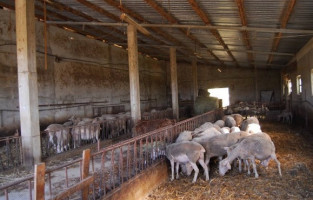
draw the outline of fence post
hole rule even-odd
[[[82,167],[81,171],[82,169],[82,180],[86,179],[88,177],[89,173],[90,154],[90,149],[87,149],[83,151],[83,156]],[[89,187],[84,187],[86,188],[82,189],[82,200],[87,200],[88,198],[88,193]]]
[[[36,165],[35,164],[34,183],[35,186],[34,190],[35,196],[35,200],[44,200],[45,198],[45,191],[44,193],[45,185],[45,163],[41,163]]]

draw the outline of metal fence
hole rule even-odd
[[[22,150],[22,146],[21,137],[19,136],[14,136],[12,137],[8,137],[0,138],[0,170],[4,170],[8,169],[21,165],[23,161]]]
[[[94,182],[89,188],[90,194],[89,199],[96,199],[104,197],[118,188],[125,182],[133,178],[139,173],[149,167],[165,159],[165,151],[166,145],[172,143],[176,138],[179,133],[185,130],[193,130],[205,122],[209,121],[213,122],[222,117],[222,110],[216,110],[179,122],[174,125],[167,126],[133,138],[123,141],[105,148],[91,156],[90,169],[95,178]],[[80,159],[46,171],[46,186],[45,191],[47,199],[55,197],[57,194],[66,190],[82,179],[82,159]],[[0,187],[0,198],[9,199],[33,199],[33,181],[34,177],[30,176],[19,181]],[[78,194],[74,194],[69,198],[76,199]]]

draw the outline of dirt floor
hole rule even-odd
[[[182,199],[186,200],[190,199],[194,200],[199,199],[252,199],[313,199],[313,131],[305,131],[300,128],[291,127],[287,125],[271,122],[262,121],[261,124],[262,130],[270,135],[276,147],[276,152],[278,159],[281,163],[282,177],[279,176],[275,161],[271,161],[267,170],[259,164],[257,167],[260,178],[254,178],[254,174],[249,175],[245,172],[239,173],[237,168],[231,170],[223,177],[219,176],[218,172],[217,163],[210,163],[210,179],[208,182],[204,181],[203,171],[200,170],[197,182],[193,185],[191,182],[194,174],[188,177],[181,175],[179,180],[168,181],[161,185],[148,196],[145,200],[170,200]]]

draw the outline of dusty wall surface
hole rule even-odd
[[[313,82],[312,77],[313,71],[313,41],[312,39],[296,54],[296,64],[290,67],[286,70],[282,72],[282,76],[285,76],[291,79],[292,85],[292,90],[291,97],[285,94],[283,98],[284,98],[288,101],[287,107],[291,107],[296,120],[303,124],[307,123],[309,127],[313,127],[312,120],[313,122]],[[297,84],[296,77],[301,74],[302,84],[302,93],[297,94]]]
[[[206,89],[215,88],[219,88],[228,87],[230,95],[230,103],[233,104],[239,101],[246,101],[250,102],[255,100],[260,101],[260,91],[269,90],[274,90],[274,101],[280,101],[280,85],[281,81],[280,76],[280,71],[276,70],[263,70],[259,69],[255,71],[252,69],[229,69],[231,68],[222,69],[222,72],[217,71],[217,69],[209,66],[203,65],[198,64],[198,88]],[[191,65],[180,63],[178,63],[178,80],[179,92],[181,99],[185,100],[187,99],[192,100],[192,78]]]
[[[44,31],[42,23],[36,22],[36,31],[37,65],[40,118],[41,124],[42,125],[52,122],[60,122],[65,120],[74,114],[80,116],[92,116],[92,106],[96,105],[101,106],[120,105],[124,107],[125,111],[130,111],[129,98],[128,55],[126,50],[121,48],[115,47],[99,41],[52,26],[48,26],[48,35],[47,39],[48,49],[48,66],[45,70],[44,51]],[[19,127],[17,72],[15,18],[15,13],[11,11],[0,10],[0,112],[0,135],[5,128]],[[157,61],[139,54],[140,91],[141,97],[141,111],[149,110],[153,107],[167,107],[166,92],[166,64],[162,61]],[[64,106],[48,106],[54,104],[62,105]]]

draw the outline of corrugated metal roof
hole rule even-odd
[[[305,34],[283,33],[276,48],[273,44],[276,34],[265,30],[262,32],[250,31],[244,32],[236,30],[232,30],[218,29],[216,33],[208,29],[166,27],[148,28],[152,36],[148,36],[138,33],[138,42],[140,51],[144,53],[149,54],[160,59],[169,59],[168,50],[164,45],[173,46],[178,46],[177,57],[178,61],[190,61],[193,56],[198,56],[199,62],[207,63],[215,65],[221,65],[220,59],[227,67],[234,67],[239,64],[240,67],[251,67],[253,63],[258,68],[265,68],[272,65],[273,68],[281,68],[280,65],[284,65],[290,61],[291,56],[273,55],[269,63],[269,54],[273,49],[279,53],[290,53],[294,54],[311,38],[313,34]],[[170,24],[166,17],[161,15],[159,11],[149,5],[149,1],[155,2],[158,6],[179,24],[186,25],[206,25],[202,19],[187,0],[110,0],[49,0],[47,3],[48,16],[49,20],[58,21],[64,21],[68,20],[72,21],[81,22],[98,21],[108,23],[120,23],[121,7],[129,11],[131,16],[139,23],[158,24]],[[243,5],[248,28],[281,28],[282,19],[290,1],[286,0],[244,0]],[[199,0],[194,1],[205,14],[212,25],[219,26],[242,27],[242,21],[237,3],[233,0],[221,0],[217,1]],[[92,35],[100,39],[104,39],[109,43],[119,43],[125,47],[127,46],[126,27],[113,26],[109,27],[85,25],[64,24],[62,26],[76,29],[79,33]],[[288,20],[286,25],[287,29],[313,30],[313,0],[297,0]],[[42,0],[36,0],[36,13],[38,17],[43,16],[43,5]],[[114,18],[105,15],[92,8],[85,6],[83,1],[103,10],[114,16]],[[10,0],[0,0],[0,6],[9,7],[14,7],[14,1]],[[253,51],[253,59],[251,60],[248,55],[247,50]],[[62,6],[67,7],[71,9],[62,9]],[[227,53],[227,49],[231,50],[231,54]],[[236,64],[231,55],[237,60]],[[250,49],[246,42],[250,42]],[[208,51],[213,52],[213,57]]]

